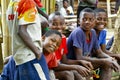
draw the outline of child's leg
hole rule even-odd
[[[74,80],[74,75],[72,71],[59,71],[55,72],[55,75],[57,79],[62,80]]]
[[[103,64],[98,62],[94,62],[92,63],[94,68],[95,69],[100,68],[100,76],[99,80],[110,80],[112,75],[112,70],[110,66],[106,64]],[[101,60],[103,59],[98,59]],[[101,62],[101,61],[100,60],[100,62]]]
[[[84,76],[83,78],[77,71],[73,70],[74,75],[75,79],[76,80],[86,80]]]
[[[49,70],[50,80],[58,80],[56,78],[53,70]]]

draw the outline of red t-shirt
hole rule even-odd
[[[66,40],[66,36],[63,35],[62,37],[62,41],[59,48],[55,51],[56,57],[59,62],[62,58],[63,54],[67,54],[68,53]]]
[[[55,54],[56,53],[51,53],[47,55],[45,54],[46,61],[49,69],[53,68],[58,66],[57,60]]]

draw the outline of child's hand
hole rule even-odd
[[[37,54],[36,57],[39,61],[41,57],[41,54]]]
[[[108,58],[104,59],[103,63],[108,65],[109,66],[116,71],[120,71],[120,69],[119,65],[115,59],[110,57],[111,58]],[[104,63],[104,62],[105,62],[106,63]]]
[[[90,64],[92,63],[84,60],[80,60],[80,63],[89,70],[92,70],[93,68],[92,64]]]
[[[82,75],[84,77],[90,75],[91,71],[90,73],[90,69],[89,71],[88,69],[84,67],[79,65],[75,65],[76,69],[80,75]]]
[[[40,49],[37,48],[35,55],[38,60],[41,58],[41,54],[43,53],[40,53]]]
[[[114,55],[117,55],[115,56],[114,56],[117,61],[120,62],[120,53]]]
[[[66,11],[69,16],[70,12],[69,9],[68,11],[67,9]]]

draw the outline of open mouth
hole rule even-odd
[[[102,24],[101,23],[98,27],[101,29],[104,29],[104,25]]]
[[[51,52],[54,52],[55,51],[55,47],[51,46],[49,48]]]

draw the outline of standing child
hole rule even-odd
[[[80,16],[81,16],[79,20],[81,25],[79,26],[75,29],[74,29],[68,38],[67,44],[68,48],[68,55],[67,55],[69,59],[78,60],[86,60],[91,62],[94,68],[95,69],[100,68],[101,70],[100,76],[100,80],[110,80],[111,78],[111,73],[113,68],[116,72],[119,68],[119,67],[117,63],[109,56],[101,51],[99,46],[98,43],[98,42],[95,31],[92,29],[95,24],[95,14],[93,10],[89,8],[85,8],[85,9],[81,11]],[[94,50],[94,54],[93,52]],[[94,58],[95,57],[97,58]]]
[[[96,17],[96,24],[94,28],[96,32],[99,45],[100,45],[102,51],[106,53],[112,57],[114,57],[119,63],[120,61],[120,54],[116,54],[111,52],[107,50],[106,49],[106,34],[107,34],[105,29],[104,29],[107,25],[108,20],[106,19],[108,19],[107,14],[105,10],[100,8],[96,8],[98,9],[95,9]]]
[[[45,58],[44,59],[44,55],[42,53],[42,43],[40,36],[41,38],[41,27],[39,15],[34,0],[19,0],[21,1],[15,0],[11,0],[8,8],[7,17],[8,21],[12,38],[12,49],[13,57],[15,61],[16,67],[15,75],[15,80],[49,80],[49,73]]]
[[[53,57],[52,56],[52,54],[48,54],[54,52],[57,48],[59,45],[61,41],[61,36],[62,38],[61,33],[57,32],[59,31],[54,30],[50,30],[48,31],[44,34],[42,38],[43,44],[43,54],[45,55],[49,55],[49,58]],[[0,80],[15,80],[14,77],[15,71],[16,69],[15,62],[12,56],[11,55],[8,59],[8,63],[6,64],[5,65],[3,71],[1,75]],[[51,65],[53,65],[52,62]]]
[[[90,71],[92,68],[91,63],[86,61],[78,60],[68,60],[66,56],[66,55],[68,52],[67,50],[66,39],[65,35],[62,34],[62,41],[59,48],[55,51],[56,57],[59,63],[60,63],[57,67],[51,68],[54,69],[56,77],[61,80],[63,79],[66,80],[81,80],[81,76],[79,75],[86,76],[90,73]],[[63,16],[59,12],[55,12],[55,13],[50,14],[49,19],[49,25],[50,29],[57,30],[62,33],[62,32],[64,29],[64,25],[65,21]],[[80,66],[80,64],[82,65],[84,66]],[[70,64],[72,65],[67,65]],[[75,71],[70,71],[73,70]]]

